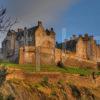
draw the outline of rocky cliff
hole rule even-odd
[[[47,79],[46,78],[44,79],[40,82],[36,84],[35,84],[31,82],[27,82],[27,80],[25,81],[14,79],[6,81],[1,87],[0,90],[0,100],[100,100],[100,94],[99,96],[100,91],[100,87],[91,88],[84,86],[77,86],[73,83],[68,83],[62,80],[60,80],[56,83],[54,84],[48,83]]]
[[[25,73],[18,73],[16,70],[13,75],[9,75],[8,74],[9,72],[7,74],[5,68],[4,70],[0,72],[1,73],[0,76],[0,100],[100,100],[100,94],[99,96],[100,90],[100,78],[99,76],[94,79],[88,76],[83,76],[71,74],[55,73],[36,73],[29,75],[27,74],[28,77],[23,77],[27,75]],[[5,75],[8,75],[7,79],[5,76]]]

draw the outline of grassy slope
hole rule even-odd
[[[76,67],[72,67],[62,68],[55,66],[44,66],[46,65],[40,67],[40,72],[59,72],[68,73],[75,74],[86,75],[84,76],[89,75],[94,71],[91,69],[85,69]],[[22,65],[10,63],[1,63],[1,66],[4,66],[10,68],[15,68],[20,69],[24,71],[29,73],[34,72],[36,72],[36,67],[31,64],[26,64]],[[97,73],[98,75],[98,72]]]
[[[94,97],[95,99],[96,100],[100,100],[100,96],[99,95],[100,91],[100,87],[97,87],[92,89],[87,86],[85,87],[81,86],[81,87],[77,85],[77,87],[74,82],[69,81],[69,82],[64,81],[66,80],[60,80],[56,83],[55,84],[49,83],[47,79],[44,78],[40,83],[34,83],[28,82],[26,79],[25,81],[16,79],[7,80],[0,89],[1,89],[1,97],[3,94],[3,97],[8,98],[9,96],[11,97],[9,98],[13,97],[19,100],[29,100],[27,99],[34,100],[74,100],[78,98],[78,99],[83,100],[93,100]],[[41,66],[41,72],[59,72],[68,73],[84,75],[89,75],[91,74],[93,70],[77,68],[62,68],[55,66]],[[3,65],[9,68],[15,68],[20,69],[26,72],[31,73],[29,72],[34,72],[36,71],[34,66],[32,65],[27,64],[23,65],[14,64],[8,63],[3,63],[0,65],[4,66]],[[4,99],[0,99],[1,100],[3,100]],[[77,81],[76,79],[75,81]],[[7,92],[4,92],[5,91]]]

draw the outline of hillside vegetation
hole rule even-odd
[[[63,80],[59,80],[57,83],[53,84],[49,82],[48,83],[48,78],[45,78],[38,83],[29,82],[21,80],[16,79],[8,80],[0,87],[0,100],[100,100],[100,94],[99,96],[100,91],[100,87],[92,88],[76,86],[74,83],[68,83]]]
[[[96,75],[97,79],[94,79],[90,77],[92,73],[95,70],[89,69],[84,69],[73,67],[74,68],[69,67],[65,68],[66,67],[50,66],[41,66],[41,68],[40,72],[35,74],[36,70],[36,69],[34,66],[30,65],[22,65],[7,63],[3,64],[1,64],[0,75],[0,100],[100,100],[100,86],[99,81],[100,83],[99,71],[96,71]],[[22,80],[20,75],[24,76],[24,80],[23,78]],[[5,78],[10,75],[8,74],[11,74],[10,78]],[[13,72],[13,74],[10,73],[10,70],[14,71]],[[30,76],[33,79],[31,80],[30,81]],[[60,74],[55,74],[57,72]],[[39,73],[43,72],[42,73],[42,74]],[[14,76],[17,75],[17,77]],[[39,81],[34,81],[37,80]],[[58,75],[60,76],[57,76]],[[37,79],[38,78],[40,79]]]
[[[65,67],[51,66],[47,65],[49,66],[45,65],[41,65],[43,66],[40,66],[40,72],[55,72],[68,73],[75,74],[79,74],[85,76],[93,74],[91,73],[95,71],[95,73],[99,75],[100,74],[99,70],[90,69],[83,67],[85,68],[73,67],[68,66],[70,67]],[[36,67],[31,64],[24,64],[22,65],[10,63],[1,63],[0,67],[1,66],[5,66],[4,67],[15,69],[19,69],[23,71],[28,73],[37,72]]]

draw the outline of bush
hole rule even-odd
[[[3,98],[3,94],[1,92],[0,94],[0,100],[5,100]]]
[[[61,79],[56,83],[60,84],[64,84],[64,80]]]
[[[48,86],[49,83],[48,82],[49,78],[48,80],[48,77],[44,77],[42,81],[41,80],[41,85],[46,86]]]
[[[72,91],[72,95],[77,99],[81,98],[81,94],[77,87],[74,85],[69,85]]]
[[[56,91],[52,91],[51,94],[52,96],[56,96]]]
[[[57,66],[62,67],[64,67],[64,63],[63,65],[62,61],[58,61]]]
[[[6,77],[8,73],[7,74],[7,69],[4,67],[3,66],[0,70],[0,86],[3,84],[6,79]]]
[[[100,62],[98,62],[97,64],[99,71],[100,69]]]
[[[10,94],[7,98],[7,100],[15,100],[15,97]]]

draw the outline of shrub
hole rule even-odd
[[[99,71],[100,69],[100,62],[97,62],[97,67]]]
[[[10,94],[7,98],[6,100],[15,100],[15,97]]]
[[[64,84],[64,80],[61,79],[56,83],[60,84]]]
[[[52,96],[56,96],[56,91],[52,91],[51,94]]]
[[[7,74],[7,69],[4,67],[3,66],[0,70],[0,86],[3,84],[6,79],[6,77],[8,73]]]
[[[80,76],[86,76],[84,74],[80,74]]]
[[[48,80],[49,80],[48,77],[44,77],[42,81],[41,80],[41,85],[46,86],[48,86],[49,85]]]
[[[64,68],[64,63],[63,65],[62,61],[58,61],[57,66],[62,68],[63,66]]]
[[[74,85],[69,85],[72,91],[72,95],[77,99],[81,98],[81,94],[77,87]]]
[[[67,94],[63,89],[62,92],[64,100],[68,100],[68,98]]]
[[[1,92],[0,94],[0,100],[5,100],[3,98],[3,94]]]

